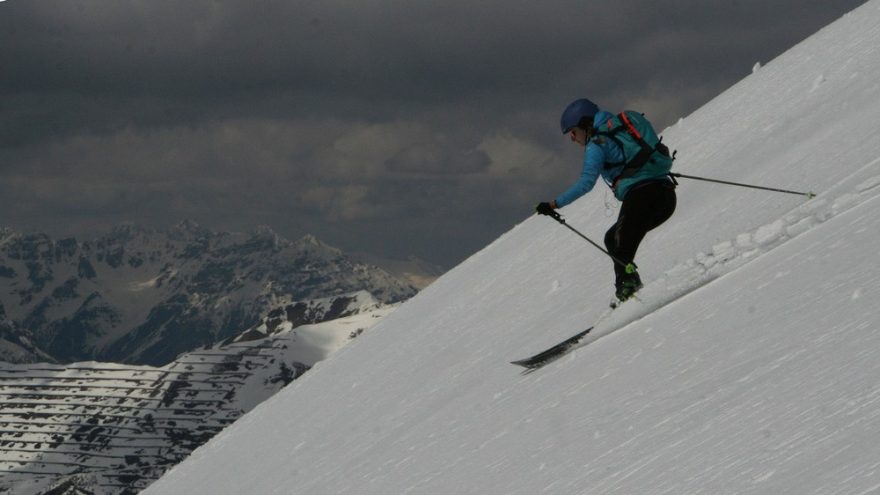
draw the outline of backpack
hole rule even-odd
[[[618,198],[622,200],[626,193],[633,184],[645,180],[658,179],[669,175],[674,159],[674,153],[670,154],[669,149],[658,136],[650,122],[639,112],[627,110],[609,119],[597,129],[593,136],[602,136],[615,142],[624,155],[624,161],[604,164],[605,170],[622,167],[622,171],[611,186]]]

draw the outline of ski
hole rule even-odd
[[[531,357],[511,362],[513,364],[526,368],[526,373],[533,371],[547,364],[560,358],[577,345],[594,327],[590,327],[563,341]]]
[[[624,301],[612,300],[607,310],[595,321],[593,326],[561,342],[546,350],[531,357],[511,362],[513,364],[526,368],[524,374],[532,372],[553,361],[557,360],[571,351],[581,346],[581,342],[585,336],[591,332],[595,327],[604,325],[605,321],[617,313],[619,308],[631,300],[644,304],[638,293]],[[713,281],[717,276],[709,275],[699,281],[688,286],[680,287],[673,291],[664,294],[663,298],[655,298],[654,307],[647,309],[641,313],[633,315],[615,324],[614,328],[603,330],[600,335],[605,335],[634,322],[665,307]]]

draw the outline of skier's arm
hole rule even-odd
[[[581,175],[577,182],[555,199],[555,204],[558,209],[571,203],[582,196],[591,191],[597,181],[605,161],[605,153],[601,146],[593,142],[589,142],[586,149]]]

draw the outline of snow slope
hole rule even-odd
[[[676,216],[647,238],[637,260],[647,284],[640,298],[603,319],[589,345],[527,376],[506,362],[545,348],[600,319],[611,292],[611,266],[594,249],[550,220],[533,216],[436,281],[366,334],[240,420],[147,490],[149,494],[332,493],[620,493],[868,493],[880,491],[880,339],[878,242],[880,234],[880,0],[870,1],[760,69],[663,134],[678,151],[677,172],[819,192],[816,200],[682,180]],[[563,210],[570,224],[599,240],[617,212],[606,212],[601,190]]]

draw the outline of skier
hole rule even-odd
[[[538,214],[556,216],[554,210],[565,206],[592,190],[600,175],[622,203],[617,221],[606,233],[604,243],[609,253],[619,261],[614,262],[616,298],[622,302],[633,296],[643,285],[633,262],[637,250],[646,233],[664,223],[674,212],[676,204],[675,182],[668,174],[672,161],[667,149],[661,142],[648,149],[649,156],[639,163],[624,150],[623,137],[615,135],[625,124],[632,128],[624,114],[614,115],[601,109],[588,99],[579,99],[568,105],[561,117],[562,134],[568,134],[573,142],[585,147],[582,172],[576,183],[552,201],[539,203],[536,208]],[[640,141],[636,145],[645,148],[645,140]],[[654,156],[655,151],[663,156]],[[655,162],[663,163],[655,167]]]

